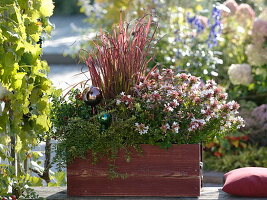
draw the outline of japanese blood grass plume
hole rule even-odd
[[[99,36],[93,42],[93,50],[89,52],[86,61],[93,85],[101,88],[105,99],[110,99],[115,97],[123,91],[128,93],[131,87],[141,81],[141,79],[146,79],[153,70],[147,71],[148,63],[153,59],[153,55],[151,54],[154,42],[154,36],[157,29],[157,25],[152,32],[151,24],[152,25],[151,17],[147,15],[142,18],[137,20],[131,27],[129,23],[123,23],[122,16],[118,27],[114,28],[112,33],[106,33],[101,31]]]

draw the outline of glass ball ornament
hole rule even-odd
[[[111,124],[112,120],[112,117],[110,113],[105,113],[103,114],[102,114],[98,116],[98,120],[101,125],[101,131],[103,131],[107,129],[108,129]]]
[[[86,104],[91,106],[95,106],[99,104],[103,98],[102,91],[97,87],[92,86],[92,87],[84,89],[83,93],[82,94],[82,98]]]

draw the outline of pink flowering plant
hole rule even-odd
[[[169,147],[173,144],[179,144],[198,143],[211,140],[216,136],[221,135],[232,130],[243,126],[243,119],[237,115],[239,106],[235,101],[227,101],[227,94],[223,92],[213,80],[207,81],[206,83],[202,82],[200,78],[182,73],[183,74],[176,74],[170,69],[166,69],[153,72],[150,79],[145,79],[133,87],[133,95],[126,94],[123,92],[117,97],[116,104],[119,110],[126,112],[135,117],[135,121],[133,125],[135,127],[136,133],[143,136],[144,143],[159,144],[165,147]]]
[[[158,145],[164,148],[169,148],[173,144],[185,144],[200,143],[212,140],[216,136],[222,135],[243,125],[243,119],[236,116],[239,105],[233,101],[227,102],[227,94],[212,80],[204,83],[200,78],[186,74],[176,74],[170,69],[148,68],[148,64],[152,59],[150,52],[153,48],[154,31],[150,32],[151,19],[141,18],[134,27],[134,33],[127,29],[123,29],[122,20],[118,29],[115,28],[114,33],[100,42],[94,44],[97,49],[94,53],[90,52],[86,60],[95,90],[99,90],[98,97],[102,90],[103,99],[93,106],[88,100],[91,90],[82,88],[70,91],[68,96],[55,103],[55,114],[54,123],[56,131],[55,136],[58,141],[57,153],[59,161],[71,161],[76,157],[84,156],[90,150],[95,161],[102,157],[109,157],[111,162],[115,161],[118,151],[122,149],[126,151],[126,159],[128,159],[132,149],[140,150],[140,144],[147,144]]]

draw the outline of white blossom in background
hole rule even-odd
[[[266,62],[267,64],[267,48],[263,48],[256,46],[258,45],[251,44],[246,47],[246,53],[248,57],[248,63],[254,66],[260,66],[265,64]]]
[[[248,63],[254,66],[259,66],[263,65],[267,63],[267,48],[265,44],[266,44],[267,40],[267,8],[265,8],[258,18],[256,18],[253,24],[252,32],[251,37],[252,35],[252,44],[248,45],[246,48],[246,54],[248,57]]]
[[[249,85],[252,81],[251,66],[247,64],[233,64],[229,67],[228,72],[229,78],[232,83],[232,84],[237,85]]]

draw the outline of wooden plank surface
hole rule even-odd
[[[112,180],[108,177],[108,165],[107,160],[103,160],[96,165],[91,164],[90,154],[88,154],[87,160],[83,159],[77,159],[67,167],[68,191],[68,195],[73,196],[176,196],[191,197],[200,195],[200,169],[199,165],[200,159],[200,146],[196,144],[191,144],[189,145],[175,145],[167,151],[156,146],[148,145],[142,145],[143,154],[142,156],[135,154],[130,162],[126,162],[123,158],[123,154],[121,151],[121,156],[117,159],[115,164],[118,168],[119,173],[128,174],[126,179],[117,178]]]
[[[34,189],[40,196],[41,197],[45,198],[48,200],[262,200],[267,199],[267,198],[255,198],[237,197],[229,195],[221,190],[221,187],[203,187],[201,190],[201,194],[199,198],[188,198],[180,197],[182,198],[172,197],[68,197],[67,194],[66,187],[35,187]]]

